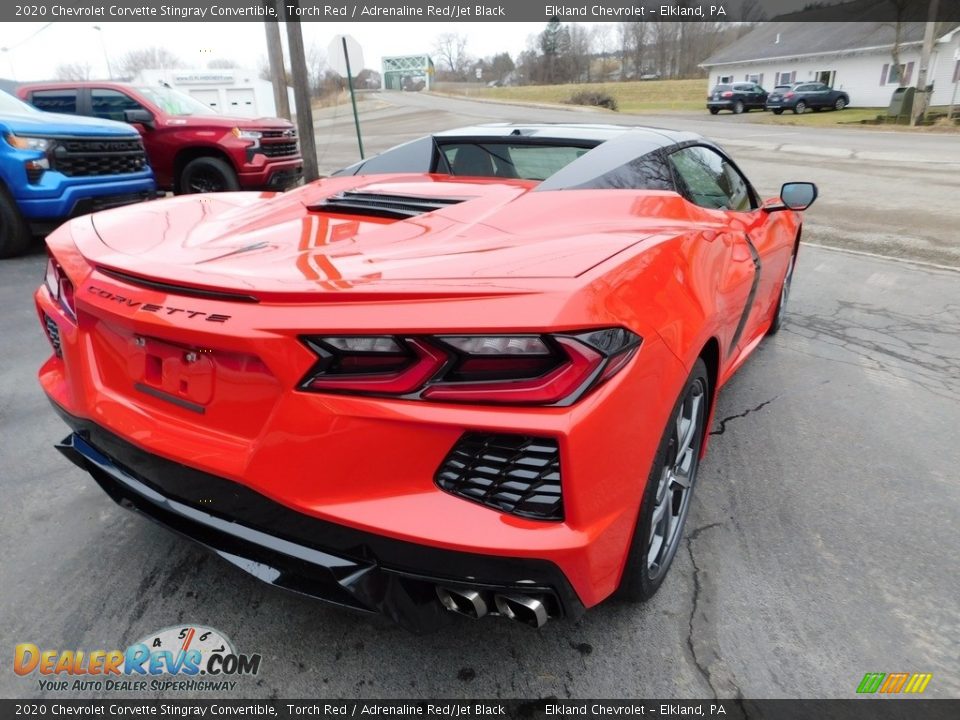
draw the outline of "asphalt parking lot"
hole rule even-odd
[[[0,570],[0,649],[28,641],[47,648],[117,649],[155,630],[184,622],[213,626],[230,637],[240,652],[263,654],[261,674],[240,682],[230,697],[851,697],[864,672],[933,672],[926,696],[960,696],[960,576],[956,571],[960,540],[960,274],[955,270],[816,247],[823,244],[960,266],[956,206],[960,137],[941,141],[840,130],[784,130],[786,138],[755,137],[775,130],[731,121],[709,125],[766,194],[774,194],[782,180],[815,179],[824,195],[809,213],[786,327],[762,346],[723,392],[681,551],[661,592],[645,606],[604,603],[577,622],[555,621],[537,631],[498,619],[457,622],[451,632],[415,638],[381,619],[355,615],[264,586],[215,556],[115,506],[90,479],[51,449],[66,433],[33,378],[49,350],[30,299],[45,266],[43,253],[0,263],[0,299],[6,311],[0,324],[0,543],[6,552]],[[368,148],[376,150],[436,129],[495,119],[559,119],[563,112],[405,96],[370,101],[364,124]],[[321,164],[327,171],[353,160],[351,119],[343,108],[317,118]],[[36,678],[18,678],[6,667],[0,674],[0,697],[70,696],[38,691]],[[704,118],[659,116],[649,124],[706,127]],[[597,120],[593,114],[565,113],[564,119]]]

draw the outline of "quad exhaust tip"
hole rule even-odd
[[[448,610],[475,619],[482,617],[492,612],[539,629],[550,619],[546,604],[539,597],[516,594],[494,594],[492,607],[484,593],[473,589],[456,589],[437,586],[436,593],[442,605]]]
[[[476,619],[484,616],[488,613],[489,609],[486,601],[479,591],[468,589],[451,589],[437,586],[436,591],[442,605],[449,610]]]
[[[495,595],[495,604],[498,612],[506,617],[526,624],[539,629],[548,622],[549,616],[545,604],[537,597],[522,595]]]

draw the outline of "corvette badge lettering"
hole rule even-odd
[[[202,312],[188,309],[142,302],[116,294],[110,291],[92,285],[88,287],[88,292],[106,300],[115,302],[119,304],[139,311],[150,312],[163,315],[176,315],[181,313],[190,319],[202,319],[206,321],[222,323],[232,318],[228,315]]]

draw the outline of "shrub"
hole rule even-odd
[[[571,104],[603,107],[615,111],[618,109],[617,101],[614,97],[605,91],[595,90],[585,90],[574,93],[566,102]]]

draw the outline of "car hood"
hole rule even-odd
[[[235,127],[255,129],[289,129],[295,127],[291,122],[280,118],[266,117],[256,118],[221,115],[171,115],[166,118],[166,125],[177,125],[189,127],[231,128]]]
[[[360,290],[374,286],[505,279],[577,277],[621,251],[655,236],[668,225],[684,222],[683,202],[675,193],[604,190],[530,192],[536,183],[517,181],[460,181],[440,176],[334,177],[285,194],[236,193],[181,197],[113,210],[92,216],[95,233],[74,231],[76,245],[90,262],[116,271],[167,282],[264,294],[295,294],[317,290]],[[323,205],[346,190],[374,200],[392,196],[446,205],[440,209],[399,219]]]
[[[0,114],[0,125],[10,132],[17,134],[31,134],[47,136],[62,135],[85,137],[124,136],[137,135],[136,129],[127,124],[108,120],[40,111],[20,114]]]

